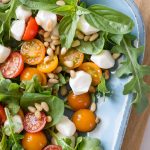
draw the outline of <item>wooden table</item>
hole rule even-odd
[[[140,147],[144,132],[148,118],[150,114],[150,105],[145,112],[142,114],[138,116],[133,108],[129,122],[128,126],[124,140],[122,147],[122,150],[140,150]],[[147,40],[145,56],[144,60],[144,64],[150,65],[150,0],[135,0],[142,14],[145,24],[146,31],[147,35]],[[146,77],[145,79],[150,85],[150,77]],[[150,94],[149,96],[149,101],[150,99]]]

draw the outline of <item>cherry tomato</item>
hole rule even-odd
[[[42,150],[62,150],[62,147],[61,146],[53,145],[49,145]]]
[[[91,102],[90,101],[90,97],[88,93],[83,94],[79,95],[74,95],[72,91],[71,94],[70,92],[67,98],[69,106],[71,106],[72,109],[76,111],[76,110],[88,108],[89,107]]]
[[[57,68],[58,64],[58,57],[56,56],[54,56],[53,59],[45,63],[44,61],[41,63],[37,65],[37,69],[41,72],[45,73],[49,73],[53,71]]]
[[[78,131],[83,132],[88,132],[94,129],[96,125],[96,117],[93,112],[87,109],[81,109],[79,110],[73,114],[72,119],[75,124],[76,127]]]
[[[24,118],[24,114],[21,108],[20,107],[18,114],[21,118],[23,122]]]
[[[29,64],[30,65],[36,65],[42,62],[45,56],[45,52],[46,52],[44,44],[39,40],[37,39],[32,39],[34,40],[24,42],[21,48],[21,53],[23,57],[25,63]]]
[[[20,53],[16,52],[12,52],[8,58],[5,63],[0,66],[0,69],[2,73],[5,78],[14,78],[18,76],[19,76],[22,71],[24,67],[23,59]]]
[[[6,115],[4,109],[2,105],[0,105],[0,123],[4,123],[6,120]]]
[[[47,81],[46,76],[45,74],[39,71],[35,68],[28,67],[24,69],[20,76],[20,79],[21,81],[26,80],[31,80],[35,74],[38,78],[39,80],[39,81],[42,85],[46,85]]]
[[[96,86],[97,85],[101,82],[100,81],[102,74],[102,70],[95,64],[91,62],[86,62],[82,64],[79,68],[79,70],[82,70],[88,73],[92,76],[92,85]]]
[[[84,54],[75,49],[73,49],[69,50],[65,55],[60,55],[60,62],[67,67],[65,64],[65,61],[73,61],[73,65],[74,63],[73,67],[70,67],[70,69],[73,69],[79,67],[83,62],[84,58]]]
[[[41,118],[40,119],[36,117],[34,113],[27,113],[24,119],[24,128],[27,132],[31,133],[35,133],[40,131],[45,127],[46,121],[46,115],[43,113],[41,113]]]
[[[22,145],[25,150],[41,150],[46,146],[47,142],[47,140],[45,134],[43,132],[31,133],[26,132],[22,141]]]
[[[26,41],[29,40],[31,40],[37,35],[39,26],[38,25],[35,19],[36,18],[31,17],[30,18],[27,24],[24,34],[22,39]]]

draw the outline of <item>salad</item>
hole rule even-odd
[[[111,70],[116,71],[116,76],[121,77],[130,76],[130,81],[125,85],[123,94],[133,93],[134,97],[133,103],[136,106],[137,112],[142,112],[148,104],[146,96],[150,90],[150,86],[145,83],[143,79],[145,75],[150,75],[150,67],[139,63],[139,56],[144,52],[144,47],[138,45],[138,39],[130,33],[134,27],[134,23],[131,18],[122,13],[102,5],[97,4],[89,6],[84,2],[75,0],[2,0],[0,7],[0,126],[0,150],[89,150],[102,150],[103,148],[100,139],[85,136],[87,132],[90,132],[99,126],[101,116],[96,116],[96,105],[98,101],[97,96],[105,97],[110,95],[113,91],[113,87],[109,87],[107,83],[111,77]]]

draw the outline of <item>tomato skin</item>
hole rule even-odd
[[[2,105],[0,105],[0,123],[4,123],[6,120],[6,115],[4,109]]]
[[[91,62],[87,62],[83,63],[80,67],[79,65],[79,70],[82,70],[88,73],[92,76],[92,85],[97,86],[100,82],[101,77],[102,75],[102,71],[95,63]]]
[[[96,118],[95,114],[91,111],[87,109],[81,109],[79,110],[73,114],[72,119],[72,120],[75,124],[76,127],[78,131],[83,132],[88,132],[94,129],[96,125]]]
[[[23,36],[22,40],[28,41],[26,40],[31,40],[37,35],[39,27],[35,19],[36,18],[30,17],[29,21],[28,22]]]
[[[52,60],[46,63],[44,63],[44,61],[41,63],[37,65],[37,69],[41,72],[45,73],[49,73],[53,71],[57,68],[58,64],[58,57],[56,56],[54,56]]]
[[[23,148],[26,150],[41,150],[46,146],[47,142],[47,140],[45,134],[43,132],[31,133],[26,132],[22,141]]]
[[[80,109],[84,109],[89,107],[91,103],[90,101],[90,97],[88,93],[86,93],[79,95],[74,95],[72,91],[71,94],[70,92],[67,98],[69,106],[71,106],[72,109],[76,111]]]
[[[21,49],[20,53],[22,54],[24,62],[27,64],[31,65],[35,65],[40,64],[43,60],[45,56],[46,50],[44,45],[41,41],[37,39],[35,39],[28,41],[24,42],[22,46],[21,45]]]
[[[35,68],[29,67],[28,67],[24,69],[20,76],[20,80],[22,81],[25,80],[23,81],[27,80],[31,80],[35,74],[38,78],[39,80],[39,81],[42,85],[46,85],[47,81],[46,75],[43,73],[39,71]]]
[[[18,76],[19,76],[22,71],[24,67],[24,64],[22,55],[18,52],[12,52],[8,58],[7,59],[5,63],[0,66],[0,69],[2,73],[5,78],[11,78],[9,79],[14,78]]]
[[[49,145],[42,150],[62,150],[62,147],[61,146],[53,145]]]
[[[83,62],[84,58],[84,54],[79,51],[75,49],[70,49],[70,51],[69,49],[65,55],[60,55],[59,57],[61,64],[62,64],[66,66],[67,67],[66,65],[65,65],[65,61],[73,61],[74,64],[73,67],[68,67],[70,69],[74,69],[80,66]]]
[[[41,118],[40,119],[36,118],[35,114],[33,113],[27,113],[24,119],[23,125],[24,123],[24,128],[27,132],[31,133],[35,133],[40,131],[45,127],[46,123],[46,115],[43,113],[41,113]]]

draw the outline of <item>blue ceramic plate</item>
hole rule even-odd
[[[101,139],[102,143],[103,146],[105,150],[120,150],[124,135],[127,125],[131,109],[131,107],[132,95],[123,95],[123,89],[124,85],[129,79],[130,78],[119,79],[115,76],[115,72],[113,71],[112,70],[112,75],[110,80],[109,82],[110,86],[112,89],[113,93],[110,97],[106,97],[104,102],[104,98],[98,98],[98,104],[97,115],[101,118],[102,122],[101,123],[93,132],[89,133],[88,132],[88,136],[96,137]],[[132,33],[137,36],[140,45],[145,45],[145,35],[143,22],[140,13],[133,0],[84,0],[88,5],[93,4],[102,4],[120,11],[126,14],[131,17],[134,21],[135,23],[135,27]]]

